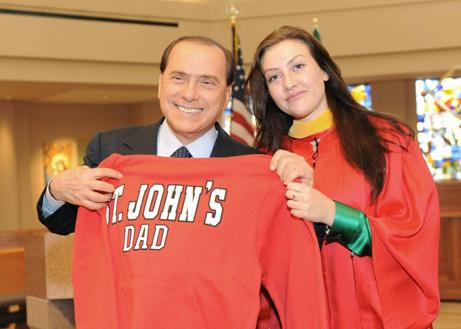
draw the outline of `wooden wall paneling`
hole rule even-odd
[[[441,220],[440,245],[439,278],[440,294],[442,300],[461,300],[461,182],[451,181],[436,184],[439,193]]]

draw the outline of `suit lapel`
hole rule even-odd
[[[163,121],[163,119],[154,124],[143,127],[137,131],[133,134],[125,138],[122,142],[124,146],[131,150],[131,154],[150,154],[157,155],[157,141],[158,131],[160,126]]]
[[[218,135],[215,144],[211,153],[210,157],[225,157],[233,155],[233,149],[234,149],[231,137],[226,133],[218,123],[217,124],[216,122],[215,127],[218,132]]]

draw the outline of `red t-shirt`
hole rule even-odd
[[[168,329],[173,328],[252,329],[256,327],[260,307],[259,296],[261,285],[265,286],[275,304],[283,328],[326,328],[327,319],[326,302],[318,245],[312,225],[291,216],[286,206],[285,189],[276,174],[269,171],[270,156],[254,155],[225,158],[195,159],[165,158],[148,155],[121,156],[116,154],[101,162],[100,167],[114,168],[124,175],[121,180],[107,180],[116,187],[113,198],[107,208],[96,211],[79,208],[74,245],[73,279],[77,328],[151,328]]]

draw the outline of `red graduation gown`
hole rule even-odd
[[[365,213],[369,221],[372,239],[372,257],[360,257],[352,254],[347,248],[336,242],[324,243],[322,250],[323,269],[329,305],[330,323],[332,329],[388,329],[411,328],[420,329],[431,328],[439,308],[438,269],[439,235],[439,205],[435,185],[416,142],[401,139],[397,141],[395,136],[383,136],[408,146],[408,152],[395,145],[389,145],[390,151],[386,156],[386,176],[384,188],[375,203],[370,204],[370,187],[363,174],[349,165],[345,159],[341,150],[337,133],[333,127],[314,136],[319,140],[318,152],[314,174],[315,187],[329,197]],[[285,138],[285,148],[303,156],[312,166],[313,148],[313,135],[302,139]]]

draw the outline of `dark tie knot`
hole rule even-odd
[[[192,156],[188,149],[186,147],[182,146],[183,147],[178,148],[175,152],[171,154],[171,157],[190,158],[192,157]]]

